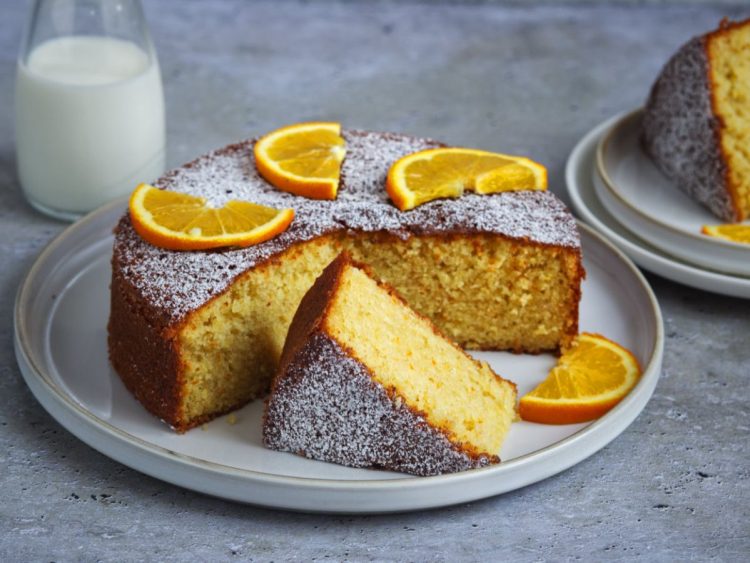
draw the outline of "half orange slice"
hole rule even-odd
[[[341,135],[341,127],[339,123],[315,122],[295,124],[278,129],[260,138],[254,145],[254,153],[257,170],[266,180],[278,189],[313,199],[335,199],[339,184],[340,168],[346,153],[345,142]]]
[[[620,402],[636,384],[640,377],[641,370],[637,360],[631,352],[614,342],[598,334],[582,333],[576,339],[571,347],[564,352],[545,380],[536,389],[520,398],[519,411],[522,420],[550,424],[564,424],[586,422],[600,417]]]
[[[394,204],[403,211],[439,198],[458,198],[467,190],[482,194],[521,190],[545,190],[547,186],[547,172],[545,167],[527,158],[464,148],[439,148],[425,150],[405,156],[392,164],[387,177],[386,190]]]
[[[750,224],[721,224],[719,225],[709,225],[703,226],[702,231],[703,234],[714,237],[739,243],[750,244]]]
[[[204,198],[182,193],[159,189],[147,184],[140,184],[132,194],[129,203],[129,212],[134,229],[144,239],[155,246],[173,250],[198,250],[232,246],[245,247],[269,240],[287,229],[294,217],[293,209],[277,209],[256,204],[248,201],[232,200],[220,208],[211,207]]]

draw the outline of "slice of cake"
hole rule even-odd
[[[377,278],[395,287],[413,309],[429,318],[444,334],[465,348],[535,353],[558,350],[570,343],[578,331],[578,312],[583,272],[579,234],[574,217],[552,192],[532,191],[483,195],[469,194],[457,199],[433,201],[403,213],[389,201],[384,184],[390,165],[401,156],[441,144],[429,140],[394,134],[344,130],[347,151],[336,201],[312,200],[277,190],[258,175],[254,162],[252,141],[234,144],[204,156],[162,177],[156,186],[204,197],[217,208],[232,199],[242,199],[275,208],[294,208],[295,217],[289,228],[277,237],[254,246],[213,251],[172,251],[152,246],[137,234],[127,213],[116,228],[113,252],[109,338],[110,361],[126,386],[149,411],[182,432],[266,395],[279,361],[289,325],[302,297],[327,265],[343,250],[369,265]]]
[[[689,41],[667,62],[652,89],[645,108],[642,136],[643,146],[656,164],[677,186],[724,221],[740,221],[750,217],[750,19],[738,23],[722,22],[719,29]]]
[[[498,453],[515,415],[516,385],[496,375],[486,363],[475,360],[443,336],[429,320],[411,310],[390,286],[372,280],[362,265],[353,263],[345,253],[332,262],[303,298],[291,324],[264,417],[263,441],[268,448],[297,453],[306,457],[356,467],[382,468],[419,475],[431,475],[464,470],[499,462]]]

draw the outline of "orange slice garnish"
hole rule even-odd
[[[341,135],[341,126],[337,123],[315,122],[295,124],[278,129],[260,138],[254,145],[254,153],[257,170],[267,181],[279,189],[313,199],[335,199],[337,194],[341,164],[346,153],[345,142]]]
[[[706,235],[738,243],[750,244],[750,224],[723,224],[719,225],[707,225],[702,227],[702,233]]]
[[[456,148],[438,148],[425,150],[405,156],[392,164],[387,177],[386,189],[391,199],[400,210],[404,211],[439,198],[458,198],[467,190],[482,194],[522,190],[545,190],[547,186],[547,173],[545,167],[527,158],[507,155],[472,149]]]
[[[222,208],[215,208],[208,205],[205,198],[156,188],[146,184],[140,184],[132,194],[129,203],[129,212],[134,229],[144,239],[155,246],[175,250],[197,250],[233,246],[243,247],[253,245],[270,239],[287,229],[294,217],[293,209],[275,209],[246,201],[234,200],[227,202]]]
[[[519,413],[523,420],[549,424],[564,424],[586,422],[600,417],[620,402],[636,384],[642,372],[637,360],[628,350],[601,335],[582,333],[576,339],[570,348],[564,351],[557,364],[539,386],[520,399]]]

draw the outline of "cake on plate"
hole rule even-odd
[[[642,140],[645,151],[666,176],[673,180],[678,187],[721,219],[727,221],[742,221],[750,216],[750,106],[750,19],[735,23],[723,21],[717,30],[692,39],[678,50],[666,64],[653,86],[645,107],[642,129]]]
[[[314,459],[351,466],[387,469],[419,475],[429,475],[459,471],[499,462],[498,452],[515,416],[516,386],[496,375],[486,363],[475,360],[443,336],[430,320],[412,311],[391,287],[371,279],[364,265],[353,263],[345,252],[327,267],[303,298],[291,324],[266,407],[263,430],[264,444],[269,448],[296,453]]]
[[[343,250],[370,266],[377,279],[393,285],[414,310],[428,318],[449,338],[466,348],[534,353],[559,350],[571,342],[578,330],[578,310],[583,272],[578,228],[568,209],[549,191],[512,192],[437,200],[402,213],[388,199],[384,186],[390,164],[406,154],[443,145],[431,140],[401,135],[343,130],[347,148],[337,199],[329,201],[307,199],[275,189],[258,174],[253,159],[252,140],[227,146],[168,173],[155,184],[159,187],[205,197],[217,207],[232,199],[242,199],[277,208],[293,208],[296,216],[288,229],[271,240],[249,247],[207,251],[172,251],[150,245],[135,232],[127,212],[116,227],[112,261],[111,306],[109,325],[109,352],[112,365],[128,389],[152,413],[181,433],[267,394],[280,357],[290,323],[300,301],[324,268]]]

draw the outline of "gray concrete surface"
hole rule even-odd
[[[298,560],[509,561],[562,560],[745,561],[750,557],[750,390],[750,302],[697,291],[648,275],[664,310],[667,342],[663,375],[654,397],[635,423],[603,451],[560,475],[504,496],[439,510],[404,515],[336,517],[284,513],[235,504],[197,494],[148,478],[97,453],[66,432],[35,401],[19,375],[12,348],[12,307],[16,286],[36,255],[65,225],[38,215],[24,203],[15,175],[12,123],[13,64],[26,7],[23,2],[3,2],[0,31],[0,457],[0,561],[229,560],[276,561]],[[292,121],[336,118],[348,126],[401,131],[437,137],[448,142],[529,154],[549,165],[553,190],[564,196],[563,165],[574,144],[591,127],[609,115],[639,105],[663,61],[687,37],[713,26],[723,15],[750,15],[750,6],[736,8],[700,6],[640,7],[551,6],[528,8],[489,3],[454,6],[419,3],[179,2],[145,2],[163,69],[168,107],[169,161],[174,166],[206,150]]]

